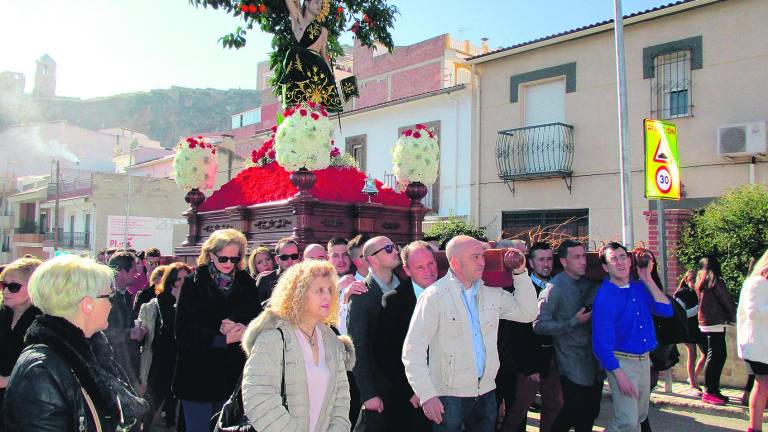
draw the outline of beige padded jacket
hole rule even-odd
[[[309,396],[303,355],[291,324],[267,310],[250,323],[243,337],[242,346],[248,356],[243,373],[242,390],[244,410],[252,426],[260,432],[309,432]],[[325,348],[325,359],[331,377],[315,432],[338,432],[349,431],[351,427],[349,418],[350,396],[346,371],[354,366],[354,350],[351,340],[345,336],[338,337],[329,326],[320,326]],[[285,380],[288,411],[283,407],[280,392],[283,355],[283,342],[278,328],[282,330],[285,341]]]

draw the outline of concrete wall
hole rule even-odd
[[[127,180],[128,176],[116,174],[94,174],[92,187],[94,231],[94,247],[98,249],[106,246],[107,238],[107,219],[109,215],[125,216],[125,199],[131,199],[130,216],[139,216],[182,219],[182,213],[189,207],[184,201],[185,190],[178,187],[172,179],[168,179],[145,177],[131,177],[131,194],[127,197]],[[180,244],[184,239],[184,234],[174,230],[174,245]],[[164,254],[172,254],[172,251],[160,251]]]
[[[399,128],[416,124],[436,121],[440,122],[440,201],[439,214],[444,216],[452,212],[458,215],[467,215],[469,211],[470,153],[470,128],[471,108],[470,93],[468,89],[442,94],[414,101],[354,114],[342,118],[343,130],[335,129],[334,133],[338,149],[344,150],[345,137],[367,134],[367,164],[366,171],[375,178],[383,180],[385,174],[392,173],[392,159],[391,150],[397,140]]]
[[[489,225],[489,238],[500,234],[501,212],[507,210],[571,208],[589,208],[590,238],[595,241],[621,239],[621,200],[618,170],[619,165],[615,68],[612,33],[608,31],[520,53],[478,65],[477,70],[480,75],[479,116],[479,217],[476,222]],[[768,2],[757,0],[721,2],[627,26],[625,30],[625,41],[630,133],[633,221],[635,240],[647,240],[647,227],[642,211],[649,209],[643,188],[644,152],[642,120],[651,114],[651,79],[643,79],[643,48],[691,37],[703,36],[703,66],[692,71],[692,116],[677,119],[682,178],[688,198],[717,197],[730,188],[748,182],[749,166],[743,161],[729,161],[716,155],[716,129],[721,125],[762,120],[768,120],[768,88],[765,84],[765,72],[768,68],[768,29],[764,24],[764,17],[768,15]],[[495,151],[498,130],[523,127],[524,96],[515,103],[510,102],[510,76],[576,61],[576,90],[565,94],[565,122],[574,126],[573,192],[568,191],[562,179],[517,181],[514,196],[498,176]],[[768,182],[768,165],[758,162],[755,172],[756,182]]]

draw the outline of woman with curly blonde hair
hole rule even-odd
[[[255,429],[264,432],[290,430],[310,432],[347,431],[351,428],[349,417],[350,396],[346,371],[352,368],[354,361],[354,352],[350,338],[343,336],[337,337],[330,325],[335,323],[338,315],[338,292],[336,270],[328,261],[308,261],[291,266],[282,276],[272,295],[268,308],[257,318],[250,323],[243,338],[242,346],[248,356],[243,374],[242,389],[244,409],[250,423]]]

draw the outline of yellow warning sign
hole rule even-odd
[[[678,153],[676,124],[650,119],[644,119],[645,161],[645,196],[649,199],[657,199],[680,200],[680,175]]]

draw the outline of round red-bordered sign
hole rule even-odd
[[[672,181],[671,174],[668,169],[666,165],[661,165],[657,170],[655,175],[655,179],[656,185],[660,192],[665,193],[663,194],[669,193],[672,187]]]

